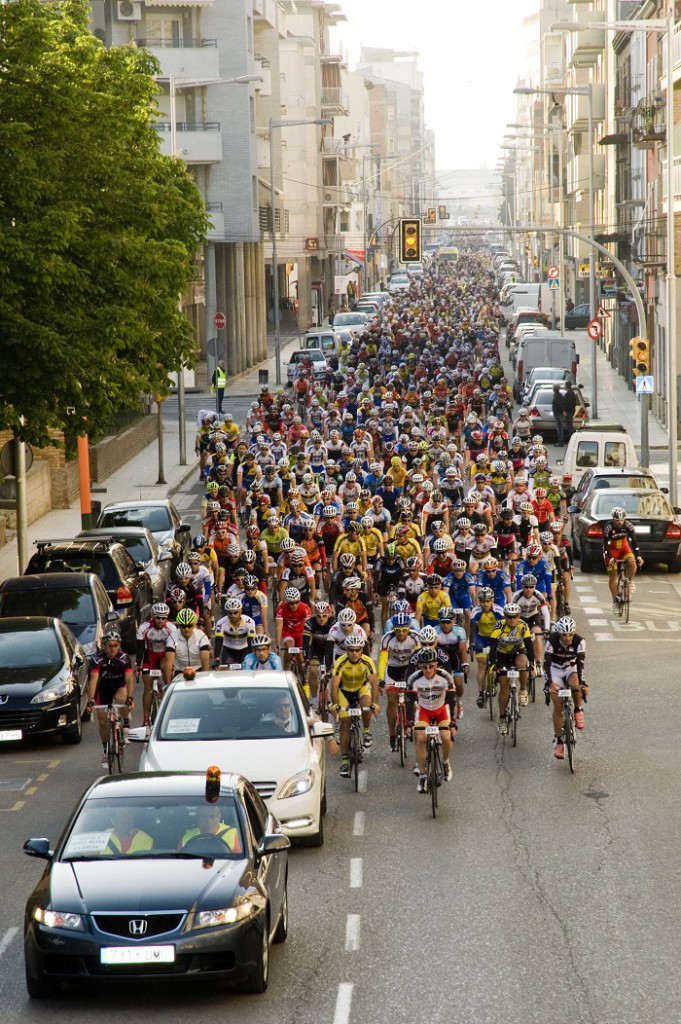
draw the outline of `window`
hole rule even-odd
[[[578,444],[577,449],[576,466],[579,468],[591,468],[598,465],[598,442],[594,441],[583,441]]]
[[[258,844],[262,838],[265,830],[264,823],[259,811],[251,799],[248,793],[244,793],[244,801],[251,828],[256,844]]]
[[[617,467],[626,465],[626,457],[625,446],[623,442],[606,442],[604,456],[604,465]]]
[[[145,25],[147,45],[154,46],[179,47],[181,38],[181,21],[172,15],[153,15],[146,13]]]

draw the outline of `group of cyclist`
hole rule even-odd
[[[494,665],[498,680],[499,732],[505,734],[509,669],[519,671],[519,705],[527,706],[530,675],[545,672],[547,699],[553,703],[555,757],[563,758],[558,690],[568,684],[574,697],[576,728],[584,728],[584,643],[570,614],[571,544],[564,534],[566,499],[542,438],[532,433],[526,410],[513,417],[511,391],[500,361],[493,306],[497,295],[487,256],[467,252],[454,268],[436,259],[338,354],[338,367],[320,387],[314,380],[311,364],[300,362],[294,402],[285,391],[274,395],[265,384],[251,406],[243,434],[229,415],[201,413],[196,446],[204,488],[201,533],[194,537],[192,552],[175,569],[172,588],[138,632],[136,661],[144,683],[143,711],[146,724],[151,712],[152,670],[162,672],[164,684],[182,671],[236,663],[249,670],[294,668],[316,708],[321,680],[330,679],[330,702],[340,724],[341,776],[349,776],[349,707],[361,706],[365,748],[372,744],[371,723],[384,690],[390,749],[395,750],[398,696],[407,693],[409,725],[415,734],[419,791],[425,792],[425,727],[439,726],[445,778],[451,778],[450,750],[463,713],[462,699],[471,659],[475,658],[479,708],[487,703],[487,664]]]

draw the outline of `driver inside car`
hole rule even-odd
[[[179,849],[183,848],[193,839],[200,836],[213,835],[222,840],[232,853],[242,853],[238,830],[231,825],[224,823],[221,819],[221,810],[218,804],[200,804],[196,809],[196,817],[197,825],[187,830],[181,840]]]

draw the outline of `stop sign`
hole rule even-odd
[[[216,329],[221,330],[225,328],[226,324],[226,318],[225,314],[221,312],[217,312],[214,317],[214,325]]]

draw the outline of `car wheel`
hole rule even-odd
[[[253,973],[246,978],[239,986],[240,991],[251,994],[261,994],[267,990],[269,978],[269,957],[270,953],[269,942],[269,921],[265,918],[264,923],[260,961]]]
[[[581,549],[580,562],[580,568],[583,573],[590,573],[593,569],[593,561],[590,555],[585,548]]]
[[[298,845],[305,848],[319,848],[323,846],[324,842],[323,815],[325,813],[322,809],[322,805],[320,801],[319,816],[319,828],[318,832],[312,835],[301,837],[296,841]]]
[[[53,981],[49,981],[43,978],[37,978],[29,974],[27,969],[25,977],[26,988],[30,998],[36,1000],[40,1000],[56,996],[60,990],[60,983]]]
[[[273,942],[278,944],[286,940],[288,933],[288,878],[286,878],[283,897],[281,912],[278,924],[273,937]]]
[[[677,558],[668,563],[668,571],[671,573],[681,573],[681,558]]]
[[[62,743],[65,745],[76,745],[81,743],[82,739],[82,722],[80,706],[80,699],[76,706],[76,718],[74,724],[63,730],[61,734]]]

